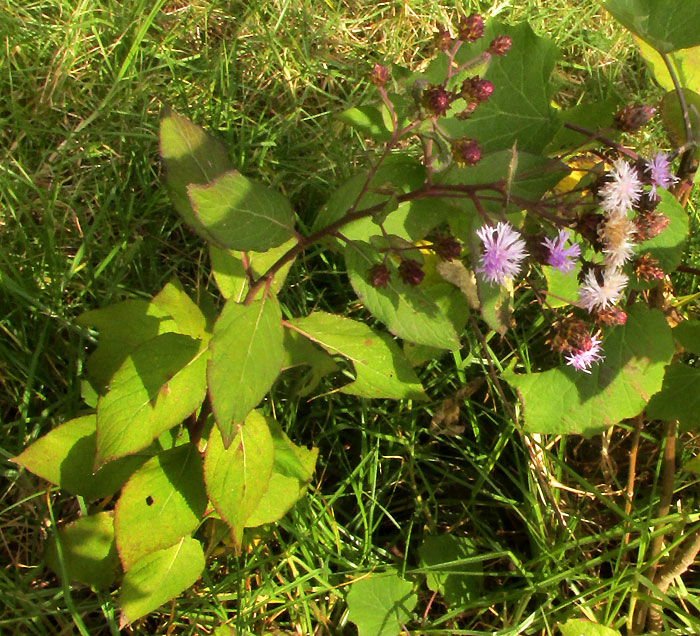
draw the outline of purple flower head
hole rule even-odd
[[[648,174],[652,184],[651,192],[653,196],[657,196],[656,190],[657,186],[666,189],[678,179],[670,172],[670,162],[667,154],[658,152],[647,164],[646,171]]]
[[[595,363],[605,359],[601,354],[600,339],[594,335],[586,339],[588,341],[580,348],[571,350],[565,357],[567,364],[571,366],[576,370],[590,374],[589,368]]]
[[[580,256],[580,248],[578,244],[574,243],[569,247],[565,249],[564,245],[570,234],[569,230],[560,229],[556,239],[545,238],[542,243],[545,247],[549,249],[549,256],[547,261],[549,265],[565,274],[573,270],[575,264],[574,260]]]
[[[527,255],[524,241],[519,234],[509,223],[499,222],[496,227],[485,225],[475,232],[484,245],[484,251],[480,258],[481,265],[475,270],[482,274],[482,278],[488,282],[492,283],[496,282],[503,283],[506,277],[513,278],[519,273],[522,261]]]

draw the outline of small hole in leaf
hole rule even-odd
[[[146,503],[149,507],[153,505],[154,501],[152,497],[150,496],[149,495],[146,499]]]

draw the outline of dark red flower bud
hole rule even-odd
[[[588,325],[583,321],[572,316],[568,316],[553,326],[551,335],[547,342],[552,350],[557,353],[564,353],[573,350],[588,350],[591,342]],[[588,343],[588,347],[584,346]]]
[[[495,38],[490,44],[489,49],[488,49],[491,54],[501,56],[508,52],[512,44],[512,41],[510,37],[502,35]]]
[[[490,81],[481,79],[478,75],[467,79],[463,83],[460,92],[461,97],[469,103],[474,101],[483,102],[487,100],[493,92],[494,88],[493,84]]]
[[[445,29],[440,25],[437,26],[438,31],[434,34],[434,38],[433,42],[436,49],[442,51],[447,51],[450,47],[452,43],[452,39],[450,34],[448,30]]]
[[[422,98],[422,105],[428,112],[434,115],[441,116],[447,112],[452,101],[455,97],[454,94],[446,90],[440,86],[430,85],[424,92]]]
[[[390,72],[388,67],[375,63],[372,71],[370,77],[370,82],[374,85],[380,87],[385,85],[388,80],[390,76]]]
[[[461,138],[452,142],[451,147],[451,154],[455,162],[460,166],[474,166],[481,158],[481,149],[475,139],[465,138]]]
[[[462,250],[462,246],[455,238],[448,234],[443,235],[439,235],[434,238],[432,248],[435,253],[443,260],[450,261],[460,256]]]
[[[596,322],[601,325],[616,326],[624,325],[627,319],[627,315],[625,311],[617,307],[610,307],[605,309],[597,311],[594,318]]]
[[[405,259],[400,264],[398,270],[400,278],[403,282],[412,286],[416,286],[420,284],[424,277],[424,273],[419,262],[411,259]]]
[[[378,288],[386,287],[391,277],[390,271],[384,263],[377,263],[370,268],[369,273],[369,282],[373,287]]]
[[[668,226],[670,219],[663,214],[652,211],[642,211],[636,215],[633,221],[635,225],[637,238],[641,242],[651,239],[658,235]]]
[[[665,273],[661,267],[659,267],[659,262],[647,253],[636,259],[633,265],[633,270],[639,281],[654,281],[663,280],[665,276]]]
[[[656,109],[645,105],[628,105],[623,108],[616,114],[614,119],[615,125],[618,129],[624,132],[636,132],[652,118]]]
[[[458,38],[465,42],[474,42],[483,36],[484,28],[484,21],[481,15],[474,13],[461,20],[458,26]]]

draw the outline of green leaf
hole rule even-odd
[[[200,576],[205,564],[204,554],[200,543],[191,537],[183,537],[178,543],[168,548],[148,554],[138,561],[125,575],[122,583],[119,604],[123,613],[120,628],[124,627],[126,623],[131,623],[156,609],[161,605],[174,598],[195,583]]]
[[[118,551],[124,570],[129,571],[134,564],[145,555],[173,545],[196,528],[207,504],[207,496],[204,488],[202,462],[198,450],[190,443],[160,453],[144,464],[125,485],[116,506],[114,524]]]
[[[137,452],[147,446],[162,433],[180,423],[200,406],[206,394],[206,366],[208,354],[199,341],[180,334],[166,333],[137,347],[127,358],[113,378],[108,393],[99,399],[97,414],[97,450],[95,466],[99,467],[110,460]]]
[[[347,597],[348,617],[357,627],[359,636],[397,636],[402,629],[402,626],[410,620],[411,614],[417,603],[417,596],[412,593],[413,585],[409,582],[401,579],[395,571],[390,570],[385,573],[372,575],[367,578],[357,580],[351,584]]]
[[[666,420],[679,420],[681,429],[685,431],[697,428],[697,416],[700,406],[700,369],[678,362],[669,365],[666,370],[661,391],[652,397],[647,407],[646,414],[648,418]]]
[[[585,619],[571,619],[563,624],[557,624],[563,636],[620,636],[620,631],[591,622]]]
[[[353,320],[324,312],[315,312],[304,318],[297,318],[289,321],[289,326],[322,347],[332,355],[340,355],[350,360],[354,365],[356,373],[356,380],[339,388],[342,392],[365,397],[398,399],[407,398],[423,400],[425,396],[423,388],[414,371],[394,341],[388,335],[375,333],[369,326]]]
[[[669,53],[676,50],[700,45],[700,0],[686,0],[671,4],[657,0],[607,0],[603,6],[624,26],[634,34],[642,38],[661,53]]]
[[[282,370],[295,369],[298,382],[295,393],[300,396],[306,396],[314,390],[322,378],[341,369],[328,353],[294,330],[285,329],[283,342],[284,354],[282,365]],[[298,371],[298,366],[309,366],[308,372],[302,375]]]
[[[674,147],[681,147],[686,141],[686,132],[684,120],[680,103],[675,92],[672,91],[665,94],[661,101],[660,109],[662,124]],[[692,136],[696,140],[700,140],[700,98],[700,94],[685,88],[682,89],[688,110]],[[700,152],[696,148],[696,157]]]
[[[669,53],[668,58],[681,86],[700,94],[700,46],[691,47]],[[661,55],[651,46],[639,38],[635,38],[641,54],[657,82],[667,91],[675,91],[674,83]]]
[[[95,414],[76,418],[59,426],[33,443],[18,456],[11,460],[73,495],[80,495],[88,499],[96,499],[110,496],[119,490],[133,472],[147,460],[148,456],[131,456],[118,459],[107,464],[93,474],[93,466],[96,450],[96,436],[97,420]]]
[[[210,344],[211,356],[207,370],[207,375],[213,412],[227,448],[237,431],[238,427],[269,390],[281,370],[283,358],[283,333],[280,308],[275,296],[253,301],[250,305],[237,304],[232,298],[228,300],[214,328],[214,334]]]
[[[120,565],[114,540],[113,514],[110,510],[83,517],[59,530],[47,547],[46,560],[50,568],[60,576],[62,559],[68,580],[81,582],[99,589],[104,589],[111,585],[120,569]],[[56,543],[60,540],[61,554],[60,560]]]
[[[663,214],[669,218],[669,224],[660,234],[640,244],[637,249],[638,254],[647,253],[659,262],[660,267],[667,273],[672,273],[681,262],[685,245],[689,232],[689,223],[688,214],[674,196],[667,191],[659,188],[657,192],[661,200],[655,211]]]
[[[603,100],[591,103],[580,104],[571,108],[561,111],[557,111],[557,119],[563,124],[545,150],[547,155],[559,154],[565,151],[571,151],[576,150],[579,154],[583,150],[599,146],[602,142],[595,140],[586,141],[586,137],[579,132],[564,127],[563,123],[567,122],[594,131],[601,129],[612,129],[614,122],[614,115],[622,103],[621,99],[616,94]],[[609,137],[615,135],[615,131],[606,133]]]
[[[507,149],[517,144],[517,150],[539,153],[550,143],[560,125],[551,106],[552,86],[549,79],[554,67],[557,49],[551,41],[536,36],[527,23],[515,26],[499,25],[498,32],[512,38],[512,45],[507,55],[492,62],[484,75],[496,87],[489,99],[477,108],[469,119],[446,118],[440,120],[440,126],[451,138],[468,137],[478,139],[484,152]]]
[[[636,305],[628,309],[626,325],[615,328],[603,342],[605,360],[593,368],[589,375],[565,366],[540,373],[518,375],[511,373],[504,374],[504,378],[519,392],[523,403],[524,424],[527,431],[550,434],[574,433],[591,435],[624,419],[636,416],[645,406],[653,394],[660,390],[664,373],[664,366],[670,362],[674,349],[670,328],[662,312]]]
[[[419,549],[421,567],[430,569],[426,576],[427,585],[432,591],[439,592],[450,606],[455,607],[463,606],[480,594],[483,584],[483,571],[481,563],[473,560],[476,550],[470,539],[463,537],[456,537],[451,535],[427,536]]]
[[[386,127],[382,114],[378,108],[370,105],[365,105],[348,109],[338,115],[338,119],[364,135],[377,141],[384,142],[391,140],[391,130]]]
[[[209,498],[224,522],[229,526],[234,543],[240,547],[244,528],[255,511],[270,484],[274,461],[274,444],[267,418],[256,411],[251,411],[238,431],[233,443],[226,449],[218,429],[212,429],[207,446],[204,464],[204,477]]]
[[[200,308],[194,303],[185,291],[179,279],[174,278],[154,297],[151,304],[158,310],[170,316],[176,324],[178,333],[200,340],[208,340],[209,336],[206,329],[206,319]]]
[[[547,284],[547,303],[553,308],[563,307],[574,304],[578,301],[578,276],[582,266],[579,260],[577,261],[572,272],[564,273],[559,270],[549,266],[543,266],[542,268]]]
[[[696,355],[700,355],[700,321],[696,320],[685,320],[674,327],[672,333],[675,340],[686,350]]]
[[[313,473],[318,453],[318,448],[307,449],[297,446],[286,436],[277,422],[271,418],[266,418],[274,444],[274,464],[268,487],[258,504],[246,522],[247,528],[275,522],[282,518],[303,494]]]
[[[234,170],[222,175],[207,185],[188,185],[188,193],[196,216],[217,244],[228,249],[245,251],[250,250],[261,252],[280,245],[294,236],[294,213],[288,200],[277,191],[261,183],[249,179]]]
[[[206,229],[196,217],[187,194],[187,185],[192,184],[207,184],[219,176],[233,169],[225,147],[217,140],[200,127],[194,124],[186,118],[166,109],[160,123],[160,149],[165,168],[165,182],[175,208],[188,224],[206,239],[212,240]]]
[[[447,349],[459,349],[459,340],[454,327],[447,316],[440,310],[435,302],[418,287],[411,286],[401,281],[395,264],[389,258],[386,263],[391,273],[391,278],[385,288],[375,288],[370,283],[369,272],[372,266],[383,261],[383,257],[369,244],[357,241],[348,244],[345,253],[346,265],[351,284],[362,303],[371,313],[384,323],[392,333],[411,342]]]

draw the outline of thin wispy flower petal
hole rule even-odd
[[[542,244],[549,249],[548,264],[554,268],[566,274],[573,270],[575,266],[575,259],[580,256],[580,248],[578,244],[574,243],[569,247],[565,249],[564,245],[570,234],[569,230],[560,229],[556,239],[544,238]]]
[[[611,269],[604,270],[602,284],[598,281],[595,271],[591,269],[586,274],[582,285],[578,291],[580,305],[590,312],[596,309],[604,309],[617,303],[628,282],[628,277],[623,273],[617,270]]]
[[[593,335],[589,339],[584,348],[574,349],[565,356],[566,363],[579,371],[590,374],[590,367],[595,363],[602,361],[604,357],[601,353],[600,340],[597,336]]]
[[[609,217],[599,226],[598,235],[603,246],[604,264],[608,269],[618,269],[634,257],[634,249],[636,242],[636,224],[625,216],[614,216]]]
[[[499,222],[496,227],[485,225],[475,232],[484,245],[484,251],[480,258],[481,265],[475,271],[482,274],[482,278],[490,283],[503,283],[506,277],[513,278],[519,273],[522,261],[527,255],[524,241],[519,234],[509,223]]]
[[[670,167],[670,161],[667,154],[658,152],[647,164],[646,171],[649,175],[652,184],[651,193],[655,198],[657,195],[656,187],[660,187],[666,189],[678,180],[671,172]]]
[[[640,199],[642,192],[642,185],[634,167],[621,158],[613,162],[613,170],[608,173],[610,180],[601,189],[599,193],[601,200],[600,204],[603,211],[610,215],[625,215]]]

